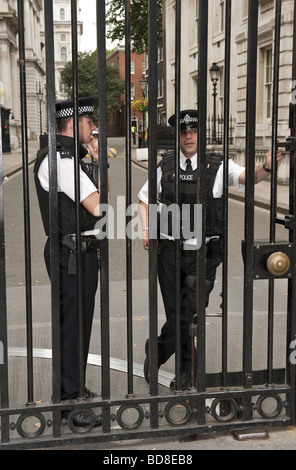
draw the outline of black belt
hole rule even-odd
[[[98,239],[94,236],[81,236],[82,251],[91,251],[95,249],[98,249],[100,245],[100,240]],[[76,235],[65,235],[60,238],[61,243],[66,246],[71,250],[75,252],[76,252]]]
[[[76,241],[76,235],[66,235],[59,238],[61,243],[61,244],[69,248],[68,274],[75,275],[77,274],[77,264]],[[81,255],[85,257],[85,253],[93,251],[97,253],[98,258],[100,258],[100,252],[99,248],[100,240],[94,237],[81,236]]]
[[[184,241],[178,240],[176,241],[179,243],[181,255],[184,256],[196,256],[197,251],[193,246],[193,249],[191,249],[185,248],[184,243]],[[160,241],[160,245],[174,251],[175,249],[176,240],[162,239]]]
[[[219,255],[221,251],[222,247],[222,238],[219,236],[210,239],[206,245],[206,254],[207,258],[213,258]],[[180,243],[180,251],[182,256],[196,256],[197,251],[194,247],[191,249],[185,248],[184,241],[178,240],[179,245]],[[176,241],[168,239],[161,239],[159,244],[163,247],[168,247],[168,249],[175,250],[175,245]]]

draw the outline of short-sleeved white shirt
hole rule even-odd
[[[58,191],[66,194],[71,200],[75,201],[75,172],[74,157],[68,158],[61,158],[60,153],[61,152],[57,152],[57,177]],[[93,193],[97,192],[97,188],[83,170],[80,167],[80,202]],[[38,172],[38,176],[40,183],[44,190],[49,191],[49,180],[48,157],[45,157],[41,164]]]
[[[71,200],[75,201],[75,172],[74,157],[61,158],[60,152],[57,152],[57,178],[58,192],[64,192]],[[96,187],[84,171],[80,167],[80,202],[98,190]],[[49,179],[48,156],[46,156],[39,167],[38,176],[41,186],[45,191],[49,191]],[[99,231],[95,229],[81,233],[86,236],[95,235]]]
[[[239,177],[241,173],[245,170],[245,168],[237,164],[230,159],[229,160],[229,175],[228,180],[229,186],[235,187],[239,190],[243,189],[245,186],[239,183]],[[222,196],[223,192],[223,162],[218,169],[213,187],[213,197],[218,198]],[[147,180],[141,189],[138,194],[139,200],[148,205],[149,201],[148,189],[149,187]],[[161,166],[158,166],[157,171],[157,198],[158,200],[162,191],[161,185],[162,171]],[[180,154],[180,168],[185,171],[186,168],[186,158],[181,151]],[[194,171],[197,167],[197,153],[191,159],[192,168]],[[197,241],[194,237],[193,239],[185,241],[185,246],[193,246],[197,244]],[[162,237],[171,239],[173,238],[165,235],[166,234],[161,234]],[[206,237],[206,243],[209,239],[209,237]]]
[[[244,185],[239,184],[239,177],[241,173],[245,170],[245,168],[237,164],[230,159],[229,160],[229,176],[228,180],[229,186],[233,186],[240,190],[244,189]],[[213,197],[218,198],[222,196],[223,192],[223,162],[218,170],[213,187]],[[139,200],[147,204],[149,203],[148,194],[148,182],[147,180],[141,189],[138,194]],[[158,199],[162,191],[161,188],[161,183],[162,173],[161,166],[158,166],[157,171],[157,197]],[[186,158],[181,151],[180,154],[180,168],[185,171],[186,168]],[[197,153],[191,158],[192,168],[194,171],[197,167]]]

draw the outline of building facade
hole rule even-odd
[[[232,120],[232,140],[231,152],[240,163],[244,164],[246,112],[247,51],[248,47],[248,0],[241,0],[237,2],[232,2],[231,47],[231,69],[230,74],[231,92],[229,97],[230,113]],[[257,71],[257,138],[256,143],[259,155],[270,146],[272,133],[272,93],[273,71],[273,53],[275,28],[275,0],[259,0],[258,54]],[[198,87],[198,38],[199,16],[199,0],[181,0],[182,15],[181,36],[181,105],[183,109],[197,107]],[[289,136],[289,105],[291,97],[291,68],[292,58],[293,16],[294,2],[289,0],[282,0],[281,42],[279,88],[278,133],[279,139],[284,139]],[[209,0],[208,47],[208,70],[215,62],[219,67],[216,102],[217,112],[217,120],[223,121],[224,95],[225,5],[225,0]],[[166,86],[167,118],[174,113],[175,85],[175,0],[164,0],[166,51]],[[213,87],[209,72],[208,91],[208,115],[210,121],[213,111]],[[286,166],[284,163],[279,170],[279,178],[285,179]]]
[[[71,25],[71,3],[66,0],[54,0],[53,7],[54,5],[54,33],[55,55],[55,73],[56,95],[57,100],[67,99],[67,96],[65,92],[64,86],[61,80],[61,73],[67,62],[72,61],[72,48]],[[80,51],[80,39],[83,32],[83,23],[79,19],[79,13],[80,9],[78,0],[77,4],[78,8],[77,14],[78,18],[77,27],[78,51]]]
[[[143,95],[140,82],[142,78],[146,76],[146,67],[145,54],[137,54],[131,51],[131,101],[138,99],[142,99]],[[124,92],[120,99],[120,109],[113,112],[108,121],[107,130],[108,136],[113,137],[124,136],[126,127],[126,96]],[[107,57],[107,64],[119,67],[120,78],[125,78],[125,50],[124,46],[119,46]],[[138,134],[143,124],[143,117],[142,113],[132,110],[132,125],[135,125]]]
[[[21,122],[19,69],[18,65],[19,57],[17,0],[0,0],[0,101],[4,133],[4,152],[16,149],[21,145]],[[44,14],[44,0],[24,0],[24,33],[26,68],[27,114],[28,127],[27,132],[28,141],[38,139],[39,135],[47,131],[46,88]],[[66,0],[54,0],[54,38],[55,56],[56,96],[57,100],[66,98],[60,78],[60,72],[71,58],[72,51],[71,40],[71,3]],[[80,47],[80,38],[83,33],[83,25],[78,20],[78,51]],[[79,20],[79,1],[77,15]]]
[[[8,126],[9,132],[10,146],[11,150],[18,148],[20,144],[21,134],[21,123],[20,92],[18,66],[19,55],[18,36],[18,23],[17,0],[0,0],[0,103],[5,111],[6,119],[5,125]],[[37,138],[40,132],[40,105],[44,111],[45,102],[45,96],[41,97],[41,93],[44,88],[45,67],[44,64],[44,45],[40,39],[42,27],[43,0],[30,0],[24,1],[24,9],[25,23],[27,26],[24,31],[25,41],[26,73],[27,98],[28,138]]]

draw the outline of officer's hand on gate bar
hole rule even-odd
[[[265,156],[265,166],[267,169],[271,169],[272,167],[272,151],[273,150],[269,149]],[[277,147],[277,153],[276,157],[277,163],[277,167],[279,167],[281,165],[282,161],[282,157],[281,148]]]

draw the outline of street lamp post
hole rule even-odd
[[[212,142],[216,142],[217,135],[216,134],[216,107],[217,87],[217,83],[219,79],[220,69],[220,67],[215,63],[213,63],[209,71],[210,73],[210,77],[213,84],[213,93],[212,95],[214,99],[213,104],[213,121],[212,138]]]
[[[146,92],[147,80],[143,75],[143,77],[140,81],[141,88],[143,97],[143,104],[144,106],[144,101],[146,97]],[[145,128],[146,125],[145,120],[145,109],[143,109],[143,135],[141,147],[144,148],[146,148]]]
[[[40,126],[40,135],[42,135],[42,108],[43,92],[41,90],[40,84],[39,86],[39,91],[37,93],[37,97],[39,101],[39,110]]]

